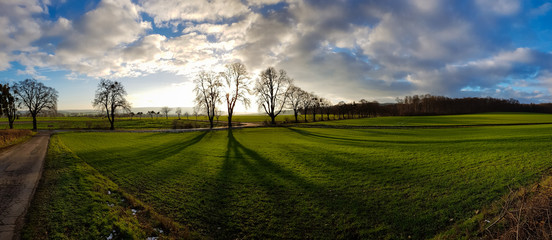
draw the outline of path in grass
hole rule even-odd
[[[167,216],[205,235],[216,238],[391,238],[428,238],[454,224],[473,217],[475,211],[504,195],[508,190],[535,181],[552,166],[552,127],[545,125],[529,126],[477,127],[470,128],[369,130],[365,129],[267,128],[185,133],[181,134],[159,133],[61,133],[58,137],[71,151],[122,188]]]
[[[41,132],[28,141],[0,152],[0,239],[12,239],[20,229],[23,222],[23,217],[26,211],[41,175],[42,167],[47,148],[50,133],[46,132]]]

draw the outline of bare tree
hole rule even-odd
[[[137,112],[136,115],[138,115],[140,119],[141,120],[143,113],[144,112]]]
[[[271,119],[271,123],[275,125],[275,118],[280,114],[282,110],[285,105],[288,95],[289,87],[292,82],[293,81],[289,78],[284,70],[277,72],[275,68],[270,67],[260,73],[259,77],[256,81],[255,89],[254,90],[258,98],[259,108],[262,107],[267,114]]]
[[[161,112],[165,115],[166,119],[168,119],[168,113],[172,111],[172,109],[166,106],[161,108]]]
[[[318,96],[313,93],[311,93],[311,101],[310,106],[312,110],[313,122],[315,122],[316,121],[316,117],[317,111],[320,106],[321,100]]]
[[[19,102],[19,106],[23,105],[27,107],[33,119],[33,130],[36,131],[37,129],[37,123],[36,116],[44,110],[53,110],[57,109],[57,104],[58,92],[54,88],[48,87],[34,79],[26,79],[26,80],[19,82],[14,85],[14,92],[18,98]]]
[[[184,115],[185,116],[188,121],[189,119],[189,112],[185,112]]]
[[[226,94],[225,94],[227,106],[228,120],[228,127],[231,128],[232,126],[232,118],[234,111],[235,106],[238,101],[242,102],[246,108],[250,106],[250,101],[245,94],[250,94],[248,73],[244,64],[236,62],[237,63],[227,64],[226,66],[226,70],[220,74],[224,80],[224,86],[226,89]]]
[[[215,116],[216,105],[221,102],[221,90],[222,84],[218,75],[211,71],[201,71],[198,75],[194,82],[196,86],[194,90],[196,97],[195,101],[198,107],[206,111],[210,124],[210,128],[213,128],[214,126],[213,120]]]
[[[312,102],[312,94],[309,93],[305,91],[303,91],[303,95],[301,101],[301,106],[303,109],[304,121],[307,122],[308,120],[307,121],[308,110],[311,106]]]
[[[157,114],[156,113],[155,111],[148,111],[147,113],[151,118],[152,120],[153,118],[153,116]]]
[[[323,97],[320,105],[322,109],[322,111],[326,114],[328,122],[330,120],[330,116],[332,105],[331,101]],[[323,114],[322,116],[322,121],[323,119]],[[335,120],[335,115],[334,118]]]
[[[177,107],[175,113],[177,114],[179,121],[181,119],[182,109],[179,107]]]
[[[293,109],[294,113],[295,121],[297,124],[298,120],[298,114],[303,102],[305,97],[308,97],[308,94],[300,88],[292,84],[289,88],[289,95],[288,99],[289,101],[287,103],[289,108]]]
[[[8,119],[9,127],[11,129],[13,129],[13,124],[15,120],[17,111],[17,108],[16,103],[18,100],[14,95],[13,91],[8,84],[0,84],[0,102],[1,114],[5,115]]]
[[[106,79],[101,79],[97,89],[95,98],[93,102],[93,106],[105,112],[110,123],[110,129],[114,131],[115,114],[118,108],[122,108],[124,110],[130,109],[130,103],[126,99],[127,94],[121,82],[113,81]]]

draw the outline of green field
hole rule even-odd
[[[115,125],[115,129],[166,129],[199,128],[209,128],[209,122],[203,120],[199,121],[182,119],[178,120],[178,118],[174,117],[167,119],[163,117],[155,118],[144,117],[142,118],[116,118]],[[109,129],[110,125],[106,118],[78,117],[46,117],[42,118],[38,117],[37,120],[38,129],[46,130],[65,129]],[[14,126],[15,129],[32,129],[32,118],[25,117],[15,121]],[[7,121],[4,119],[0,126],[0,129],[8,129]],[[227,124],[221,121],[220,123],[215,123],[216,126],[223,126]]]
[[[94,195],[86,204],[105,208],[106,187],[89,187],[84,190],[78,186],[100,185],[85,171],[78,171],[78,177],[62,177],[60,172],[71,173],[73,164],[80,164],[110,183],[111,188],[130,196],[181,226],[188,226],[192,232],[210,238],[327,238],[402,239],[410,237],[417,239],[429,238],[473,217],[475,211],[483,208],[513,189],[536,181],[552,167],[552,125],[529,125],[525,126],[506,126],[430,129],[343,129],[321,128],[263,128],[221,131],[182,133],[64,133],[54,136],[51,148],[58,148],[59,155],[71,156],[72,161],[59,161],[60,157],[48,155],[50,164],[60,164],[65,171],[50,171],[59,179],[48,186],[40,185],[38,203],[31,208],[25,237],[32,238],[45,231],[68,236],[78,236],[79,229],[74,227],[79,221],[71,220],[71,212],[77,211],[75,200],[61,192],[68,188],[83,196]],[[112,229],[125,232],[115,221],[104,220],[86,223],[104,231],[90,238],[109,235]],[[512,114],[511,123],[546,120],[547,116]],[[63,215],[69,227],[59,226],[59,215]],[[466,116],[458,116],[459,120],[449,117],[454,124],[466,121]],[[487,122],[476,118],[470,122]]]
[[[346,120],[326,121],[322,121],[306,123],[310,125],[323,125],[346,126],[456,126],[491,125],[526,124],[543,123],[552,123],[552,114],[530,113],[485,113],[483,114],[447,115],[433,116],[412,116],[363,118]]]

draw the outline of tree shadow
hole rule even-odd
[[[235,138],[232,130],[228,130],[228,140],[226,154],[220,170],[215,178],[210,197],[206,195],[202,213],[208,217],[207,224],[208,234],[216,238],[240,238],[244,236],[254,236],[262,238],[340,236],[350,238],[358,238],[360,224],[349,224],[352,218],[372,212],[361,198],[356,198],[345,188],[331,188],[315,183],[280,165],[264,157],[255,151],[245,146]],[[243,205],[243,202],[250,202],[251,206]]]

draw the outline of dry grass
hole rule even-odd
[[[523,188],[517,191],[511,191],[502,204],[502,210],[492,223],[485,228],[484,239],[552,239],[552,176],[548,176],[542,181],[529,187]]]
[[[2,148],[15,144],[24,140],[28,137],[32,136],[32,134],[33,134],[31,130],[9,129],[10,130],[0,130],[0,148]]]

